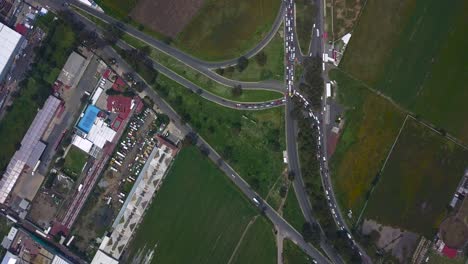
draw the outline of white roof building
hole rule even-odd
[[[80,136],[75,134],[73,137],[72,142],[72,144],[85,152],[89,154],[92,148],[93,144],[92,142]]]
[[[24,39],[22,35],[0,22],[0,80],[1,82],[8,72],[9,67],[13,61],[16,54],[19,50],[22,42]]]
[[[119,262],[113,258],[106,254],[100,250],[98,250],[93,259],[91,263],[92,264],[118,264]]]
[[[86,139],[92,142],[93,144],[102,149],[105,144],[107,141],[112,142],[113,139],[116,133],[116,131],[112,130],[101,118],[97,118],[94,123],[86,137]]]

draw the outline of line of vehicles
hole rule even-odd
[[[287,6],[287,9],[285,15],[285,45],[286,67],[286,80],[287,90],[290,96],[292,96],[293,87],[294,79],[294,62],[296,58],[296,49],[294,41],[294,31],[293,27],[294,21],[294,4],[293,0],[284,0]]]

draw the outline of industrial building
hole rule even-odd
[[[9,195],[20,175],[27,169],[33,170],[37,167],[40,158],[45,148],[45,143],[39,141],[51,122],[61,102],[62,101],[53,96],[49,96],[43,107],[38,113],[32,123],[22,140],[20,149],[16,151],[9,163],[5,172],[0,182],[0,203],[5,203]]]
[[[57,80],[63,84],[66,88],[68,88],[76,86],[79,80],[81,75],[85,68],[86,59],[82,56],[76,52],[72,52],[62,69],[61,73],[59,75]]]
[[[9,69],[13,62],[15,57],[19,51],[21,47],[24,40],[22,35],[0,22],[0,82],[2,82],[7,74]]]

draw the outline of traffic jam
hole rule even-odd
[[[294,5],[293,0],[285,0],[286,5],[287,5],[286,9],[285,18],[285,30],[286,34],[285,43],[286,65],[286,77],[287,91],[290,97],[292,94],[293,90],[294,74],[294,62],[296,58],[296,53],[295,55],[296,48],[294,44],[294,32],[293,28],[294,18]]]

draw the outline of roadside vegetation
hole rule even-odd
[[[275,91],[259,90],[244,90],[240,87],[242,90],[240,94],[237,94],[232,90],[236,87],[231,87],[223,85],[213,80],[189,66],[186,65],[182,62],[154,48],[149,47],[143,42],[127,34],[123,34],[122,39],[130,45],[138,49],[142,53],[152,58],[157,62],[205,90],[209,92],[232,101],[247,102],[260,102],[278,99],[283,95]]]
[[[23,81],[19,83],[19,91],[12,94],[14,100],[13,105],[6,107],[7,112],[0,124],[0,143],[2,147],[0,154],[0,169],[4,170],[16,150],[20,148],[20,143],[36,114],[38,109],[41,108],[51,91],[52,84],[56,79],[69,54],[73,49],[77,43],[76,36],[71,25],[60,19],[55,21],[53,13],[39,19],[38,27],[47,26],[44,31],[48,32],[40,48],[37,50],[32,68],[27,73]]]
[[[277,252],[274,232],[271,224],[264,217],[258,217],[255,221],[250,227],[247,232],[236,253],[232,261],[233,264],[256,263],[276,263],[276,258]]]
[[[284,239],[283,246],[283,256],[282,254],[284,264],[308,264],[312,263],[309,256],[306,254],[296,245],[290,240],[286,239]]]
[[[313,121],[312,118],[308,117],[302,111],[302,104],[296,99],[293,101],[294,105],[293,117],[298,121],[299,134],[298,132],[298,145],[299,159],[301,166],[301,171],[307,194],[312,206],[313,215],[323,230],[326,238],[347,263],[361,263],[361,259],[357,252],[354,250],[351,242],[346,235],[346,232],[338,230],[336,226],[325,196],[321,180],[320,169],[320,165],[317,159],[317,141],[318,131],[314,124],[312,128]],[[322,235],[319,228],[316,224],[305,222],[302,227],[301,232],[305,240],[312,243],[318,247]]]
[[[304,74],[304,82],[300,82],[299,89],[301,92],[308,100],[311,104],[311,107],[316,111],[320,110],[321,104],[321,99],[323,95],[324,85],[323,87],[322,66],[322,59],[317,56],[315,57],[306,57],[303,62],[303,66],[298,67],[300,74],[303,70]],[[296,80],[299,81],[299,75]]]
[[[148,209],[142,222],[138,228],[128,250],[127,260],[141,260],[151,251],[157,252],[154,256],[151,263],[227,263],[248,223],[258,214],[257,209],[250,204],[223,173],[194,146],[183,147],[179,153],[165,179],[164,183]],[[270,229],[268,222],[257,219],[258,227],[248,230],[253,232],[254,236],[247,235],[242,243],[252,244],[256,236],[263,237],[262,229]],[[260,239],[270,248],[272,242],[268,238]],[[174,252],[183,252],[183,254],[174,254]]]
[[[295,194],[293,187],[291,183],[284,206],[283,211],[283,218],[294,227],[300,233],[302,229],[305,222],[306,222],[303,215]]]
[[[231,79],[243,81],[250,81],[273,80],[284,81],[284,40],[283,36],[284,34],[281,27],[279,31],[271,41],[265,48],[252,58],[248,60],[248,64],[244,69],[240,70],[239,67],[230,67],[223,69],[217,69],[216,72],[225,77]]]
[[[315,36],[315,32],[312,32],[313,28],[314,20],[316,16],[318,11],[315,5],[312,0],[295,0],[296,24],[296,28],[297,36],[302,54],[308,55],[309,51],[309,46],[311,39],[313,33]]]
[[[377,176],[381,179],[372,195],[365,213],[365,217],[375,220],[386,225],[397,226],[423,235],[428,238],[432,238],[437,231],[439,225],[448,213],[447,207],[465,171],[468,158],[468,151],[445,138],[412,118],[408,118],[400,136],[381,175]]]

